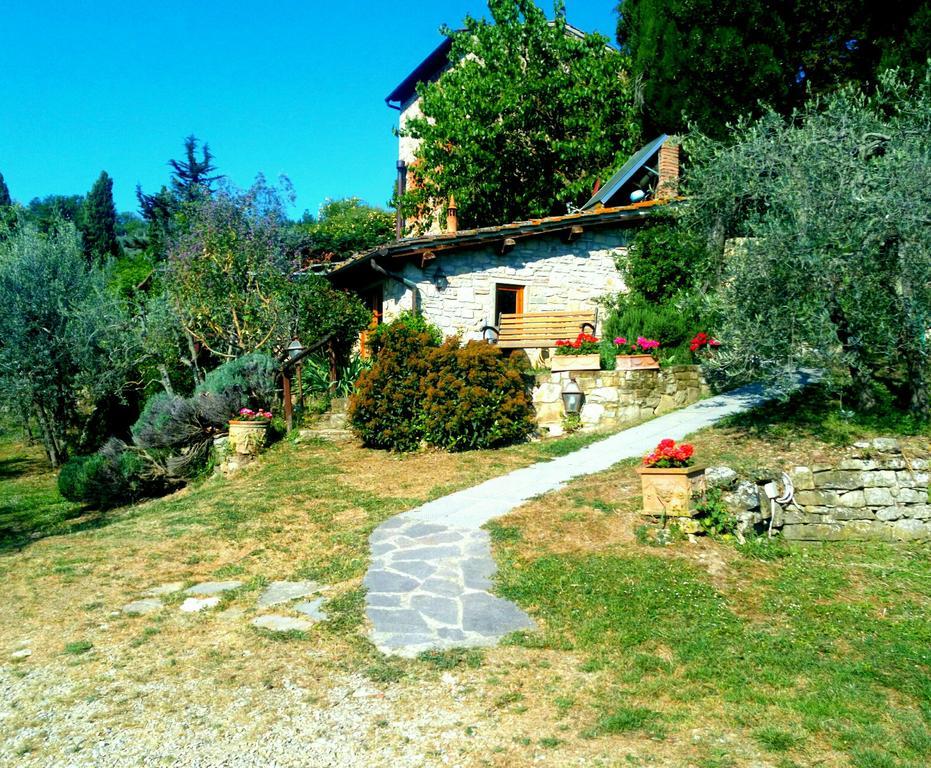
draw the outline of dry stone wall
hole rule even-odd
[[[618,426],[650,418],[699,400],[711,393],[698,366],[681,365],[665,367],[659,370],[623,371],[580,371],[538,374],[533,392],[533,400],[538,425],[555,435],[563,433],[563,413],[562,390],[570,379],[575,379],[584,393],[584,401],[581,413],[583,427],[591,429]]]
[[[831,466],[819,465],[796,467],[790,474],[795,490],[795,505],[782,510],[781,518],[783,537],[792,540],[833,540],[856,539],[904,540],[931,538],[931,504],[929,500],[929,457],[927,453],[920,455],[904,454],[898,441],[887,437],[855,444],[847,458]]]
[[[797,466],[787,473],[794,488],[794,500],[783,505],[774,500],[784,492],[784,484],[775,472],[763,472],[756,478],[739,480],[733,471],[725,467],[710,468],[706,474],[709,486],[724,489],[724,501],[736,518],[740,532],[762,531],[771,526],[789,541],[883,540],[890,541],[931,540],[931,500],[929,496],[929,451],[911,448],[905,451],[897,440],[888,437],[854,443],[845,458],[833,464]]]

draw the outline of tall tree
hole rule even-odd
[[[303,262],[328,263],[342,260],[356,253],[366,250],[394,239],[395,233],[395,220],[393,215],[387,211],[367,204],[358,198],[346,198],[335,200],[328,199],[321,206],[317,218],[305,213],[302,221],[293,226],[301,240],[295,248]]]
[[[84,202],[82,229],[84,252],[89,261],[101,261],[111,257],[119,257],[121,250],[116,231],[117,215],[112,193],[112,180],[104,170],[93,185]]]
[[[35,223],[41,233],[47,233],[56,228],[60,221],[72,222],[79,230],[83,224],[84,198],[80,195],[49,195],[43,198],[33,198],[26,208],[25,215],[28,220]]]
[[[625,70],[628,60],[599,35],[578,36],[566,26],[564,3],[555,1],[553,22],[532,0],[489,0],[488,7],[493,23],[466,17],[464,32],[445,31],[454,38],[450,58],[456,64],[435,82],[419,86],[422,116],[407,122],[406,132],[420,142],[412,172],[416,182],[401,204],[412,215],[454,196],[463,226],[484,225],[567,212],[567,206],[583,204],[597,179],[604,178],[637,147],[640,139],[632,83]]]
[[[173,170],[171,181],[172,190],[181,200],[188,201],[194,200],[212,191],[212,185],[223,176],[211,174],[216,170],[208,144],[204,143],[201,149],[201,159],[197,160],[198,139],[192,134],[184,140],[185,156],[182,160],[170,160],[169,163]]]
[[[12,205],[12,199],[2,173],[0,173],[0,208]]]
[[[929,53],[928,20],[928,0],[893,0],[883,3],[872,0],[776,0],[623,0],[619,6],[618,41],[631,57],[633,74],[641,81],[645,128],[650,131],[680,132],[691,123],[710,136],[723,137],[728,123],[745,114],[760,116],[764,104],[786,115],[810,94],[825,93],[846,82],[873,83],[883,62],[922,67]],[[911,44],[904,48],[898,42],[910,35]]]

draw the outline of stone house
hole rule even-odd
[[[459,334],[464,340],[481,339],[485,325],[497,325],[500,314],[582,311],[598,314],[601,299],[626,289],[615,262],[626,253],[633,228],[641,226],[654,206],[675,198],[678,173],[678,145],[665,133],[636,152],[581,208],[564,215],[460,231],[454,207],[450,209],[445,229],[405,238],[405,224],[399,220],[397,240],[343,262],[327,275],[335,286],[358,293],[372,310],[374,322],[390,321],[402,311],[417,309],[446,335]],[[450,66],[451,39],[447,38],[386,97],[387,104],[399,111],[400,127],[420,111],[416,85],[439,78]],[[399,189],[404,187],[408,166],[415,157],[416,141],[401,136],[398,151]],[[567,34],[585,34],[567,27]],[[601,331],[601,318],[597,318],[596,333]]]

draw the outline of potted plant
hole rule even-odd
[[[692,517],[691,498],[704,489],[704,468],[694,465],[693,446],[685,443],[677,445],[673,439],[664,439],[658,445],[643,461],[642,465],[636,469],[641,479],[644,514],[666,517]]]
[[[635,342],[629,342],[625,337],[618,337],[614,339],[616,354],[615,370],[658,370],[660,366],[655,356],[655,351],[661,345],[658,341],[639,336]]]
[[[601,357],[599,347],[599,338],[583,332],[579,334],[575,340],[566,339],[557,341],[555,355],[551,360],[551,370],[555,372],[568,371],[601,370]]]
[[[235,419],[229,420],[229,447],[231,451],[239,454],[255,456],[260,452],[265,443],[267,430],[272,418],[271,412],[262,409],[254,410],[247,408],[242,408]]]

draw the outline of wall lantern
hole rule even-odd
[[[287,353],[290,360],[293,360],[299,356],[304,351],[304,347],[298,339],[294,338],[289,344],[287,348]]]
[[[571,415],[579,414],[581,410],[583,398],[583,393],[575,379],[570,379],[563,389],[562,393],[562,397],[566,414]]]
[[[642,201],[646,197],[646,193],[641,189],[636,189],[630,193],[630,199],[631,203],[636,203]]]
[[[486,322],[482,328],[482,334],[484,341],[493,344],[497,342],[498,336],[498,329],[494,326],[490,325]]]
[[[441,265],[437,267],[433,275],[433,282],[439,292],[443,292],[450,285],[446,274]]]

